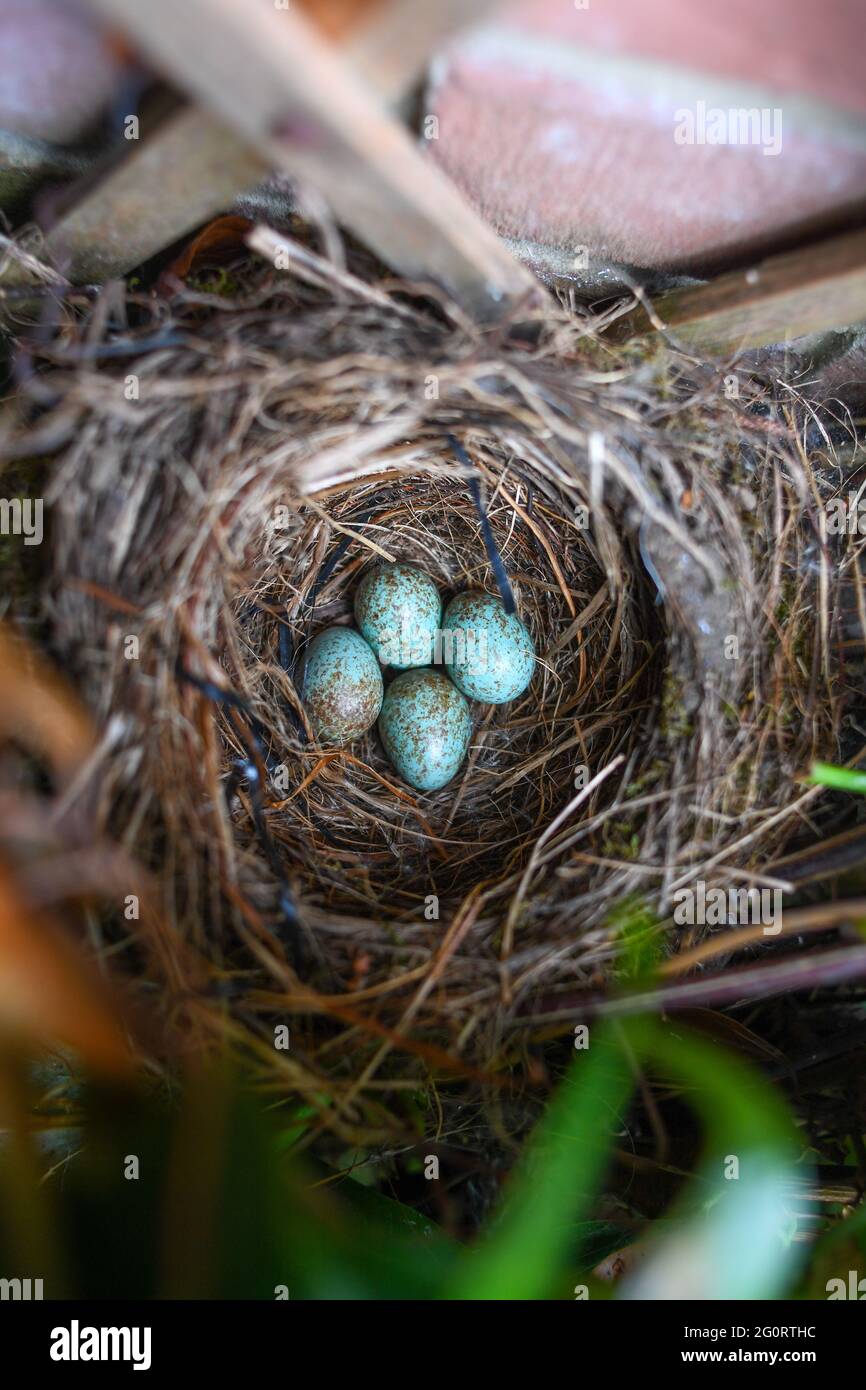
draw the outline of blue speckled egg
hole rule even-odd
[[[495,704],[505,703],[522,694],[531,681],[535,665],[535,653],[531,636],[517,616],[507,614],[501,600],[496,596],[478,591],[469,591],[454,598],[447,608],[443,622],[442,650],[448,672],[457,687],[469,698]]]
[[[402,670],[430,665],[433,659],[434,643],[441,619],[442,607],[439,592],[433,580],[416,566],[400,562],[376,564],[363,578],[356,595],[355,614],[359,629],[383,664]]]
[[[386,692],[379,720],[379,730],[386,753],[401,777],[412,786],[423,791],[436,791],[452,779],[465,758],[472,731],[471,715],[467,701],[442,671],[428,669],[407,671],[395,678]]]
[[[343,627],[331,627],[316,636],[309,646],[304,676],[303,698],[311,722],[321,742],[342,745],[364,733],[376,721],[382,704],[383,684],[379,663],[370,647],[356,631]]]

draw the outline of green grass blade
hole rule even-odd
[[[844,768],[831,764],[820,762],[813,763],[809,780],[814,784],[821,785],[854,793],[866,794],[866,771]]]
[[[679,1218],[623,1294],[636,1298],[771,1299],[781,1297],[796,1279],[804,1247],[791,1244],[793,1221],[789,1204],[794,1179],[804,1171],[795,1163],[800,1146],[792,1118],[777,1092],[752,1066],[719,1047],[678,1028],[649,1027],[641,1021],[624,1025],[635,1052],[685,1089],[685,1097],[703,1120],[705,1151],[699,1171],[680,1204]]]
[[[594,1029],[589,1048],[576,1054],[567,1076],[550,1103],[523,1159],[511,1179],[503,1210],[480,1244],[465,1255],[461,1270],[444,1296],[451,1298],[486,1300],[543,1298],[555,1286],[565,1260],[574,1248],[580,1220],[586,1216],[602,1175],[616,1128],[621,1127],[633,1084],[625,1055],[610,1028]]]

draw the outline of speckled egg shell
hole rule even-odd
[[[379,720],[379,730],[386,753],[401,777],[412,786],[423,791],[437,791],[452,779],[465,758],[473,729],[469,704],[443,672],[429,669],[407,671],[395,678],[386,692]]]
[[[469,698],[500,705],[514,699],[529,686],[535,666],[535,653],[531,635],[516,615],[508,615],[499,597],[478,591],[472,591],[457,595],[448,606],[443,622],[443,653],[448,673],[458,688]]]
[[[371,648],[356,631],[343,627],[331,627],[319,634],[309,645],[304,678],[303,698],[311,722],[321,742],[342,745],[364,733],[376,721],[382,704],[383,684],[380,666]]]
[[[358,588],[355,601],[355,614],[359,629],[383,664],[402,670],[430,665],[433,658],[434,643],[441,619],[442,607],[439,592],[433,580],[416,566],[401,562],[377,564],[366,574]]]

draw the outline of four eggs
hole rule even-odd
[[[458,594],[443,613],[439,592],[431,577],[412,564],[379,563],[363,578],[355,598],[355,615],[359,630],[331,626],[310,643],[304,677],[303,697],[312,724],[321,741],[343,745],[364,733],[376,720],[386,754],[403,780],[422,791],[436,791],[452,779],[465,758],[473,728],[468,698],[501,705],[519,696],[530,684],[535,664],[534,644],[526,628],[495,596],[477,590]],[[385,691],[379,662],[400,672]]]

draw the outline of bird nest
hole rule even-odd
[[[432,1079],[494,1085],[534,1041],[571,1031],[617,971],[623,911],[639,902],[648,931],[672,952],[684,941],[671,919],[672,896],[683,884],[749,884],[800,828],[801,778],[812,756],[834,754],[838,699],[828,647],[833,589],[813,519],[814,484],[786,407],[743,374],[737,396],[721,373],[664,347],[653,354],[604,346],[587,320],[548,306],[487,334],[462,321],[447,305],[325,267],[305,254],[292,261],[305,277],[248,270],[229,296],[187,291],[169,304],[133,296],[128,307],[142,346],[124,360],[89,349],[60,371],[63,408],[77,423],[53,485],[52,641],[104,726],[102,820],[149,868],[162,965],[139,968],[175,1016],[194,998],[255,1050],[270,1085],[302,1095],[343,1138],[404,1132],[401,1094]],[[508,584],[539,655],[531,687],[507,706],[474,705],[470,754],[451,783],[428,795],[400,782],[374,730],[344,748],[318,745],[305,714],[298,677],[307,643],[326,626],[351,622],[353,596],[368,565],[383,557],[419,564],[444,594]],[[136,946],[144,927],[125,920],[114,929]],[[291,1047],[273,1047],[274,1027],[290,1023]]]

